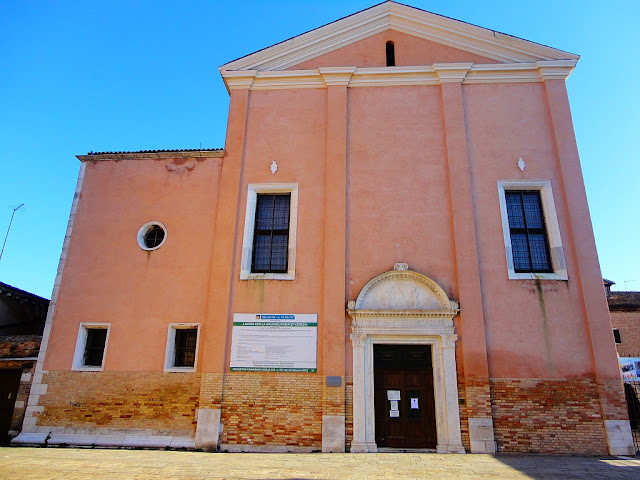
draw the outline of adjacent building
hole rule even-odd
[[[633,454],[631,434],[577,150],[565,82],[578,61],[577,55],[393,2],[385,2],[223,65],[219,70],[231,97],[225,150],[106,152],[79,156],[81,168],[23,433],[16,443],[202,448],[207,450],[373,452],[383,449],[428,449],[439,452],[503,452]]]
[[[49,300],[4,283],[0,282],[0,445],[17,436],[21,429],[42,337]]]
[[[616,348],[620,357],[640,357],[640,292],[632,291],[615,291],[609,293],[607,297],[610,313],[611,323],[614,333],[614,337],[616,341]]]

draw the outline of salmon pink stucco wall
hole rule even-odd
[[[44,367],[51,370],[69,370],[71,366],[80,322],[111,323],[111,328],[104,366],[105,371],[163,371],[168,327],[169,323],[187,322],[200,323],[204,321],[217,197],[217,188],[222,158],[177,158],[165,160],[88,161],[66,261]],[[140,249],[136,239],[139,228],[149,221],[160,221],[167,227],[167,238],[162,247],[154,251]]]
[[[295,70],[314,69],[322,67],[355,66],[360,68],[373,67],[386,67],[386,43],[390,41],[394,42],[395,60],[395,66],[405,66],[428,65],[439,62],[468,62],[484,64],[496,63],[496,61],[482,56],[420,38],[394,30],[385,31],[301,63],[290,68]]]
[[[429,86],[350,89],[349,93],[348,198],[347,236],[348,266],[348,299],[355,299],[366,283],[380,273],[393,268],[394,263],[407,261],[411,269],[430,275],[450,296],[455,297],[450,204],[444,147],[440,92],[438,87]]]
[[[231,313],[319,313],[318,322],[322,325],[322,307],[323,263],[325,158],[326,146],[326,91],[319,89],[291,89],[293,90],[253,91],[249,93],[249,111],[244,138],[244,158],[239,188],[240,199],[236,221],[235,244],[233,263]],[[240,268],[248,185],[263,183],[297,183],[299,190],[295,280],[240,280]],[[323,328],[318,328],[318,346],[322,345]],[[271,173],[270,166],[274,160],[278,166],[276,174]],[[318,354],[320,370],[322,356],[319,348]],[[228,336],[230,341],[231,333],[229,329]]]
[[[594,374],[576,274],[574,253],[570,246],[562,180],[557,168],[557,160],[543,83],[467,85],[464,90],[476,212],[487,331],[489,362],[492,377],[577,377]],[[508,280],[497,188],[497,180],[542,180],[551,182],[568,271],[569,281]],[[522,157],[526,166],[522,172],[516,163]]]
[[[489,370],[491,378],[569,378],[595,375],[589,327],[584,314],[584,293],[576,267],[563,181],[555,145],[557,125],[552,125],[544,83],[462,85],[469,168],[480,275],[474,287],[482,299]],[[443,121],[442,87],[434,86],[395,86],[346,89],[347,107],[346,131],[347,179],[345,301],[355,299],[365,284],[376,275],[392,268],[395,262],[407,262],[411,268],[432,278],[454,299],[459,299],[453,229],[452,197],[459,194],[454,186],[464,178],[455,178],[450,187]],[[288,89],[244,92],[248,108],[242,133],[229,130],[229,135],[244,137],[233,255],[229,317],[235,312],[278,312],[319,313],[318,366],[322,372],[323,322],[324,246],[326,169],[328,140],[327,127],[337,119],[327,117],[327,89]],[[551,180],[569,280],[540,281],[508,279],[497,180]],[[251,183],[299,183],[299,204],[296,281],[239,280],[247,186]],[[465,317],[465,304],[456,322],[460,337],[456,350],[460,356],[466,342],[461,327]],[[351,369],[349,342],[345,345],[346,371]],[[275,159],[279,167],[275,176],[268,168]],[[521,156],[527,164],[522,172],[516,163]],[[227,329],[227,343],[232,335]]]

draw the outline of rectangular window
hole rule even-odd
[[[102,366],[107,333],[107,329],[87,329],[87,336],[83,359],[84,359],[84,365],[98,367]]]
[[[298,192],[298,183],[288,184],[249,184],[248,187],[240,272],[240,280],[262,279],[277,280],[295,280],[297,224]]]
[[[498,188],[508,275],[508,279],[568,280],[568,275],[554,200],[550,180],[498,180]]]
[[[174,367],[194,367],[195,363],[195,354],[197,342],[197,329],[193,328],[187,329],[177,329],[175,333],[175,350]]]
[[[621,342],[621,338],[620,334],[619,329],[615,328],[613,330],[614,339],[616,344],[620,344]]]
[[[101,371],[103,369],[109,334],[110,324],[92,323],[81,323],[79,329],[75,352],[72,367],[75,370]]]
[[[194,324],[181,323],[177,324],[170,324],[168,331],[166,352],[165,359],[165,371],[174,372],[195,371],[197,360],[198,344],[199,324]]]
[[[288,258],[290,207],[290,193],[284,194],[257,194],[254,234],[252,266],[252,272],[261,273],[286,273],[288,268]]]
[[[514,268],[515,272],[538,272],[550,273],[552,269],[541,199],[539,191],[506,191],[505,195],[509,225]]]

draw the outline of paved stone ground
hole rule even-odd
[[[463,479],[633,479],[640,480],[640,458],[612,458],[505,455],[456,455],[391,453],[369,454],[267,454],[245,453],[236,454],[169,451],[14,447],[0,449],[0,480],[103,479],[169,480],[182,479],[273,480],[277,479],[294,480],[322,479],[331,480],[362,479],[436,479],[440,480]]]

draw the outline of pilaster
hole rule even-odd
[[[327,86],[327,118],[325,176],[325,207],[323,281],[322,350],[322,369],[324,376],[345,376],[345,311],[346,231],[346,181],[347,147],[347,85],[355,67],[319,69]],[[339,387],[324,386],[323,391],[323,452],[344,451],[345,437],[345,385],[342,381]]]
[[[242,193],[240,186],[244,161],[244,150],[248,109],[250,96],[249,85],[245,84],[244,88],[234,88],[231,94],[227,132],[226,150],[228,155],[223,161],[218,192],[212,185],[212,194],[217,194],[219,199],[217,212],[213,217],[214,229],[209,286],[209,298],[205,320],[202,326],[199,368],[202,373],[200,392],[200,403],[197,418],[196,438],[199,448],[214,449],[218,446],[220,423],[220,414],[228,340],[230,335],[231,301],[234,282],[233,265],[235,254],[239,204]],[[226,232],[226,235],[217,235],[216,232]]]
[[[374,441],[368,441],[367,432],[368,408],[367,403],[367,383],[370,383],[366,374],[366,367],[367,360],[365,356],[365,347],[366,335],[362,334],[351,334],[350,338],[352,342],[353,352],[353,428],[353,439],[351,443],[351,453],[360,453],[377,452],[377,447]]]
[[[434,68],[440,79],[441,85],[446,152],[447,158],[454,241],[454,250],[460,310],[460,319],[462,342],[462,355],[465,382],[473,382],[473,388],[466,390],[470,433],[472,438],[478,434],[474,430],[478,421],[472,419],[481,418],[483,426],[492,425],[492,418],[490,400],[489,374],[481,286],[481,281],[477,245],[471,174],[469,160],[462,88],[462,83],[471,64],[434,64]],[[482,444],[473,442],[470,449],[474,453],[494,453],[492,428],[491,438]]]
[[[446,444],[438,443],[438,451],[444,453],[465,453],[462,443],[460,425],[460,418],[458,404],[458,393],[456,372],[455,349],[455,343],[457,339],[457,334],[442,335],[442,353],[444,373],[446,416],[448,438]]]

